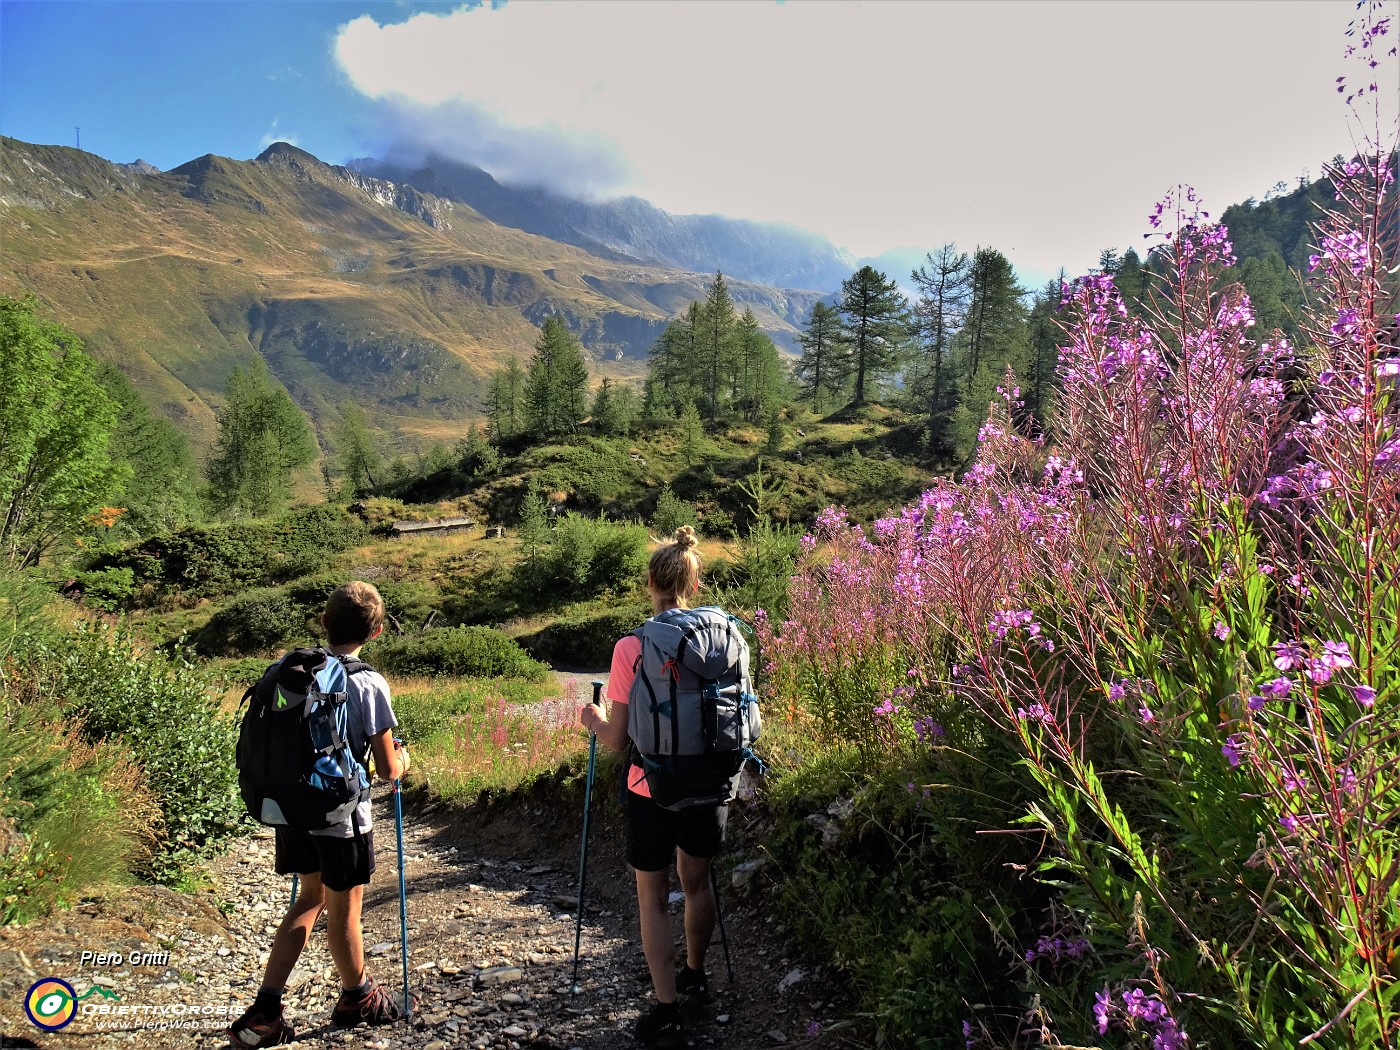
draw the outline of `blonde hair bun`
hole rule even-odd
[[[673,541],[676,545],[688,550],[697,546],[699,541],[696,533],[693,527],[688,525],[683,525],[678,528],[674,534]]]

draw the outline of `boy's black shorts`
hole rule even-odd
[[[275,873],[304,875],[319,873],[323,885],[328,889],[344,892],[358,885],[367,885],[375,868],[373,831],[357,832],[353,838],[339,838],[312,834],[300,829],[277,827],[275,831]]]
[[[728,811],[728,806],[693,807],[678,811],[666,810],[651,799],[626,791],[626,819],[627,829],[626,860],[635,870],[647,872],[666,870],[673,862],[677,847],[695,858],[712,858],[718,854],[722,846]]]

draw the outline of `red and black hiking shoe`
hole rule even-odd
[[[278,1046],[292,1042],[295,1037],[295,1032],[280,1010],[274,1015],[266,1014],[255,1006],[249,1009],[227,1029],[230,1045],[239,1048],[257,1048]]]
[[[367,991],[361,997],[353,990],[343,990],[331,1015],[332,1024],[342,1027],[353,1027],[360,1024],[375,1025],[389,1024],[401,1020],[403,1013],[400,1004],[395,997],[371,978]],[[416,1009],[417,1003],[416,997],[410,997],[410,1009]]]

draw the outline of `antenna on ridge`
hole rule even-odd
[[[79,149],[81,148],[80,141],[80,126],[75,126],[75,148]]]

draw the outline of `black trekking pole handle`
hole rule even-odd
[[[591,808],[591,792],[595,776],[597,735],[590,732],[589,750],[586,781],[584,814],[579,872],[573,971],[570,993],[577,995],[580,990],[578,978],[583,917],[584,893]],[[595,679],[592,683],[593,693],[591,704],[601,710],[601,695],[604,683]]]

